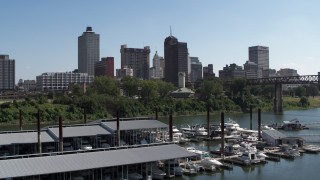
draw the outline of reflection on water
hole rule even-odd
[[[303,154],[303,155],[293,160],[287,159],[283,159],[279,162],[267,161],[269,163],[252,167],[244,167],[234,166],[233,170],[224,170],[220,172],[212,173],[203,173],[193,177],[185,176],[176,179],[198,180],[215,179],[227,180],[238,179],[257,179],[261,180],[280,179],[315,179],[318,175],[318,164],[320,161],[320,154]],[[297,118],[303,123],[320,122],[320,109],[313,109],[309,110],[287,111],[281,114],[275,114],[271,112],[266,113],[262,113],[262,123],[264,124],[281,123],[286,120],[290,120]],[[173,117],[173,124],[179,128],[185,124],[206,124],[206,116],[189,116],[185,117]],[[212,141],[203,141],[198,143],[192,142],[182,145],[185,147],[193,146],[199,149],[207,151],[218,149],[220,146],[219,141],[216,142]],[[241,127],[250,129],[250,114],[225,114],[225,122],[230,118],[238,122]],[[295,136],[309,134],[320,134],[320,127],[312,127],[308,130],[294,131],[280,131],[289,136]],[[210,115],[210,124],[220,125],[220,114]],[[257,113],[254,113],[252,122],[254,130],[257,130],[258,121],[258,117]],[[168,124],[168,117],[163,117],[159,120],[167,124]]]

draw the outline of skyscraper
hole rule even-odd
[[[13,90],[15,87],[15,60],[11,59],[9,59],[9,55],[0,55],[0,90]]]
[[[100,57],[99,51],[100,52],[99,42],[100,36],[92,31],[92,27],[87,27],[85,32],[80,36],[78,38],[78,72],[81,73],[87,73],[90,75],[94,75],[94,68],[95,62],[99,61]]]
[[[178,39],[171,35],[165,39],[164,43],[165,73],[165,81],[173,83],[176,86],[178,86],[178,73],[183,72],[185,73],[186,77],[185,81],[190,83],[190,75],[191,67],[190,60],[188,57],[188,52],[187,43],[183,42],[178,42]]]
[[[251,46],[253,47],[249,47],[249,61],[252,62],[256,63],[258,66],[258,75],[257,73],[258,78],[265,78],[269,77],[269,47],[261,46]]]
[[[121,50],[120,48],[121,56],[121,68],[125,67],[132,68],[133,70],[133,76],[138,78],[145,79],[149,79],[150,56],[150,48],[151,47],[147,46],[142,49],[134,48],[127,48],[127,45],[121,45]]]
[[[191,67],[191,82],[193,83],[197,81],[198,79],[202,79],[203,72],[202,69],[202,64],[199,60],[198,57],[190,57]]]
[[[164,76],[165,62],[164,58],[158,55],[157,50],[153,58],[153,66],[154,67],[150,68],[150,73],[149,71],[150,75],[150,79],[162,79]]]

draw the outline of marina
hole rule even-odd
[[[39,147],[37,137],[38,132],[29,130],[12,132],[8,131],[0,133],[1,154],[0,161],[0,167],[5,170],[0,172],[0,177],[4,178],[21,179],[21,177],[29,177],[35,179],[160,179],[168,178],[183,179],[205,179],[209,177],[217,177],[221,179],[240,176],[256,178],[257,173],[255,169],[265,173],[270,165],[282,167],[284,163],[288,166],[297,165],[296,160],[312,164],[313,162],[305,162],[305,157],[314,157],[308,161],[320,161],[318,154],[319,148],[318,144],[311,144],[298,135],[300,131],[291,131],[266,129],[262,130],[261,137],[265,142],[258,141],[257,130],[249,130],[239,118],[232,117],[226,122],[224,130],[220,130],[230,137],[223,145],[225,151],[221,151],[221,134],[219,135],[219,118],[210,123],[216,126],[214,135],[220,139],[214,139],[206,134],[196,132],[204,132],[207,127],[203,125],[206,119],[203,117],[194,123],[190,119],[186,124],[197,129],[194,133],[187,132],[187,136],[180,128],[183,121],[174,119],[172,129],[168,125],[167,119],[158,121],[148,118],[120,119],[119,124],[114,120],[99,120],[86,124],[58,126],[49,126],[41,129],[40,134],[42,152],[38,154]],[[304,129],[302,135],[316,133],[320,130],[316,128]],[[24,169],[27,163],[29,168],[17,173],[15,169]],[[47,168],[56,164],[57,168]],[[62,140],[59,133],[63,134]],[[184,121],[189,117],[183,117]],[[42,168],[36,168],[39,164]],[[239,168],[243,170],[242,174]],[[230,121],[236,119],[238,121]]]

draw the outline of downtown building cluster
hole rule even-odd
[[[188,46],[186,42],[181,42],[171,34],[164,41],[164,55],[162,56],[155,52],[152,59],[153,64],[150,68],[150,56],[151,50],[149,46],[141,48],[131,48],[124,44],[120,46],[121,61],[121,68],[115,69],[115,57],[100,57],[100,35],[94,32],[92,27],[87,27],[85,31],[78,38],[78,68],[69,72],[45,72],[35,78],[37,80],[19,80],[18,87],[26,91],[31,91],[35,90],[44,91],[66,91],[74,84],[80,84],[84,87],[93,82],[95,76],[103,76],[114,77],[115,73],[118,81],[127,76],[135,77],[143,80],[150,79],[161,79],[174,85],[179,87],[179,75],[182,75],[185,79],[184,81],[187,86],[191,86],[204,78],[216,77],[213,71],[213,63],[203,67],[198,57],[189,56]],[[248,59],[242,67],[234,63],[227,65],[221,70],[219,70],[219,78],[223,79],[244,78],[250,79],[261,78],[266,78],[276,76],[293,76],[298,75],[296,70],[292,69],[281,69],[277,71],[269,68],[269,47],[263,46],[253,46],[248,48]],[[16,89],[15,84],[15,60],[9,59],[9,55],[0,55],[0,90],[12,90]]]

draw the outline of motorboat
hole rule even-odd
[[[256,152],[246,151],[240,156],[236,158],[241,161],[245,164],[247,165],[260,163],[261,162],[260,158],[257,157]]]
[[[209,157],[210,157],[210,156],[209,152],[195,149],[194,147],[187,147],[186,149],[190,152],[194,153],[196,154],[196,158],[199,159],[203,159]]]
[[[218,166],[222,166],[223,164],[219,161],[215,159],[211,158],[205,158],[201,160],[200,163],[201,165],[206,166],[213,166],[211,165]]]
[[[306,126],[301,124],[299,120],[296,118],[294,119],[293,119],[289,121],[283,121],[283,126],[282,124],[281,129],[286,130],[298,130],[307,129],[307,127]]]
[[[230,118],[229,119],[228,121],[224,123],[224,126],[227,131],[231,131],[238,130],[240,127],[240,125],[235,121]]]
[[[242,154],[241,150],[241,146],[238,144],[227,144],[224,149],[224,154],[228,156],[235,155],[240,155]]]

